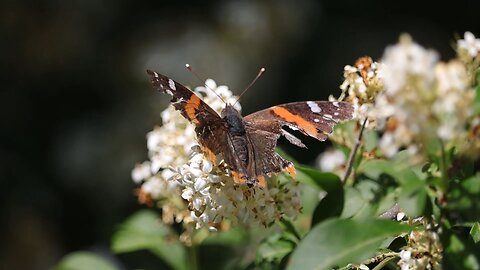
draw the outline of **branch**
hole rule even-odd
[[[359,134],[355,142],[355,144],[349,156],[347,163],[347,169],[344,176],[342,180],[342,183],[345,183],[351,173],[356,154],[361,143],[361,141],[363,134],[368,118],[369,117],[366,117],[362,124]]]

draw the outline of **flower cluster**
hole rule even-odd
[[[231,224],[239,224],[255,226],[259,224],[267,226],[284,215],[295,216],[301,208],[297,183],[286,177],[278,177],[270,179],[266,188],[242,186],[235,185],[233,180],[223,163],[213,164],[206,159],[197,144],[194,125],[190,124],[171,106],[161,113],[163,125],[156,128],[147,135],[147,143],[150,160],[137,165],[132,172],[132,177],[135,182],[141,185],[138,194],[141,201],[148,203],[157,202],[158,206],[162,208],[163,221],[169,223],[175,222],[183,224],[186,231],[203,228],[208,228],[212,230],[222,229],[222,222],[227,221]],[[219,112],[226,106],[222,100],[233,105],[236,100],[227,86],[218,86],[210,79],[205,82],[205,87],[197,87],[194,92],[198,95],[215,110]],[[236,103],[236,109],[240,110],[240,104]]]
[[[398,264],[402,270],[423,269],[441,269],[442,251],[443,249],[440,242],[439,235],[432,231],[412,231],[408,236],[408,246],[404,249],[400,251]]]
[[[471,33],[467,32],[464,39],[458,40],[457,51],[458,57],[448,62],[439,62],[437,53],[432,50],[426,49],[412,41],[411,37],[407,35],[402,35],[398,44],[387,47],[380,62],[376,63],[367,57],[360,58],[354,66],[345,66],[345,80],[341,87],[347,96],[345,98],[353,102],[356,107],[356,118],[361,120],[367,117],[367,127],[374,128],[381,132],[377,155],[389,158],[393,157],[398,151],[405,149],[411,154],[413,163],[423,160],[428,152],[426,148],[432,142],[437,142],[447,149],[455,146],[458,153],[475,158],[480,152],[480,118],[474,112],[475,92],[475,73],[479,66],[480,39],[476,39]]]
[[[383,82],[381,79],[382,64],[375,62],[369,57],[365,56],[358,59],[353,66],[347,64],[344,68],[344,81],[339,88],[342,90],[341,100],[346,96],[346,100],[354,105],[354,118],[359,119],[365,116],[371,110],[369,110],[373,105],[376,97],[383,89]],[[374,123],[375,117],[370,117],[367,125],[370,126]],[[333,96],[329,96],[329,100],[334,101],[338,101]]]

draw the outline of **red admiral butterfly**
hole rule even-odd
[[[258,185],[263,188],[266,184],[265,177],[285,170],[294,177],[296,173],[293,163],[281,157],[275,150],[278,138],[282,135],[291,143],[300,147],[306,147],[299,139],[281,127],[285,126],[321,141],[327,140],[327,134],[332,132],[333,127],[338,121],[352,119],[353,109],[352,104],[345,102],[311,101],[290,103],[274,106],[251,114],[244,117],[231,104],[227,104],[220,115],[190,90],[184,86],[165,76],[151,70],[147,70],[154,88],[172,96],[171,103],[187,119],[195,125],[199,143],[207,159],[215,164],[218,157],[222,158],[231,170],[234,181],[238,184]]]

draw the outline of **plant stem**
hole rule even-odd
[[[362,124],[359,134],[355,142],[355,144],[350,153],[347,163],[347,168],[344,176],[342,180],[342,183],[345,183],[351,173],[356,154],[360,145],[363,134],[368,118],[369,117],[365,117],[365,119]]]
[[[376,266],[371,270],[379,270],[381,269],[392,260],[396,258],[396,254],[395,256],[389,257],[386,258],[382,261]]]
[[[189,257],[189,265],[191,270],[197,270],[199,269],[198,264],[198,260],[197,249],[196,245],[192,243],[192,247],[191,245],[188,249]]]

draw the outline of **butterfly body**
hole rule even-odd
[[[263,188],[266,184],[265,176],[270,176],[285,170],[293,176],[295,175],[295,169],[293,164],[275,152],[277,141],[280,136],[286,137],[289,142],[300,147],[305,147],[302,141],[282,128],[286,126],[321,141],[325,140],[335,124],[339,121],[352,118],[353,108],[350,103],[342,102],[314,101],[288,103],[275,106],[243,117],[232,105],[227,104],[221,113],[219,114],[204,102],[189,89],[167,77],[156,72],[147,70],[154,88],[172,96],[171,103],[188,120],[196,126],[195,130],[201,147],[207,159],[215,163],[219,159],[223,159],[231,171],[234,181],[238,184],[258,185]]]

